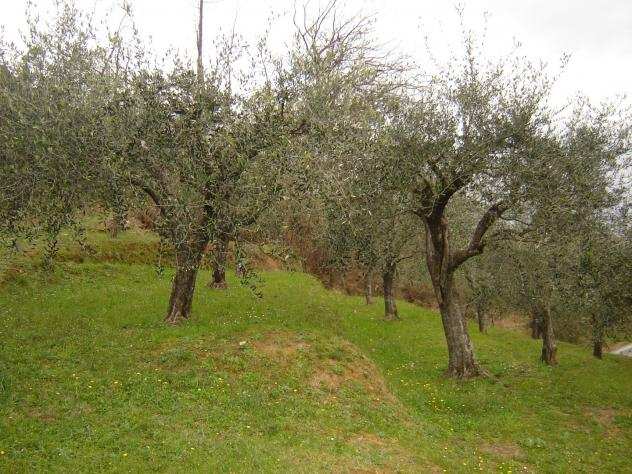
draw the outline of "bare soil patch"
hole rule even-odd
[[[506,458],[517,459],[523,457],[523,452],[521,448],[515,444],[511,443],[486,443],[481,446],[481,451],[498,456],[502,458]]]
[[[352,345],[348,343],[343,343],[343,350],[348,356],[343,360],[325,359],[315,367],[314,371],[309,380],[309,384],[312,388],[324,390],[333,393],[341,389],[344,385],[357,384],[377,401],[383,400],[394,401],[395,397],[389,390],[385,381],[378,368]]]
[[[261,339],[252,341],[251,344],[255,351],[265,354],[272,358],[285,358],[294,356],[300,351],[308,350],[310,346],[307,342],[299,338],[295,333],[272,332],[267,334]]]

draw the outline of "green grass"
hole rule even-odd
[[[442,377],[447,356],[438,315],[430,311],[400,302],[401,323],[382,322],[382,302],[366,307],[360,298],[327,291],[313,278],[301,273],[261,273],[261,300],[230,276],[228,292],[207,289],[208,272],[200,273],[192,321],[178,328],[161,324],[168,296],[170,271],[160,277],[152,266],[66,262],[46,281],[30,272],[0,287],[0,472],[149,472],[444,472],[632,472],[632,360],[609,356],[598,362],[583,347],[559,344],[560,365],[551,369],[538,363],[539,344],[519,334],[493,328],[487,336],[472,332],[479,360],[497,378],[458,382]]]

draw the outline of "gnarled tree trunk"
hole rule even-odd
[[[190,317],[193,297],[197,275],[207,241],[205,238],[199,238],[188,244],[181,244],[180,248],[176,249],[176,273],[172,282],[172,287],[168,310],[165,321],[170,324],[178,324]]]
[[[435,295],[441,294],[441,298],[439,306],[449,354],[448,374],[455,377],[464,378],[476,376],[481,374],[480,368],[475,360],[473,347],[469,335],[466,321],[461,312],[457,300],[454,288],[454,280],[453,275],[451,272],[445,279],[443,283],[439,285],[435,288]]]
[[[365,301],[367,305],[373,304],[373,272],[369,269],[364,276],[364,291]]]
[[[473,346],[468,333],[466,322],[458,305],[457,296],[454,285],[454,274],[455,268],[452,266],[446,218],[440,217],[436,219],[426,219],[426,262],[440,311],[447,344],[449,359],[447,375],[459,378],[466,378],[480,375],[481,371],[475,359]]]
[[[557,350],[554,333],[550,308],[548,306],[541,309],[542,333],[542,338],[543,342],[542,349],[541,360],[548,365],[553,365],[557,364],[557,358],[556,356]]]
[[[396,266],[389,264],[383,273],[383,291],[385,307],[385,319],[391,321],[398,320],[399,318],[396,304],[394,296],[394,282]]]

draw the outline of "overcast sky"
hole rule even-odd
[[[521,43],[524,54],[532,58],[547,61],[555,72],[563,53],[571,53],[571,61],[555,89],[555,100],[560,103],[580,90],[596,102],[625,93],[629,104],[632,93],[632,0],[469,0],[464,3],[467,26],[482,34],[486,24],[488,49],[492,55],[509,52],[516,40]],[[441,58],[446,55],[450,45],[457,45],[460,30],[453,2],[436,0],[339,0],[348,13],[375,14],[376,32],[380,42],[411,56],[423,65],[427,58],[424,36],[429,34],[433,52]],[[231,29],[233,25],[248,40],[252,40],[265,29],[271,12],[288,13],[273,22],[273,43],[279,47],[289,40],[292,29],[291,14],[295,0],[207,0],[205,6],[205,42],[211,42],[213,34]],[[195,42],[196,0],[130,0],[141,34],[152,37],[153,46],[159,50],[172,46],[193,53]],[[1,0],[2,4],[0,20],[8,37],[17,37],[17,30],[24,25],[26,0]],[[96,12],[99,17],[109,10],[117,17],[116,0],[75,0],[82,9]],[[33,0],[42,13],[52,11],[53,0]],[[311,6],[317,6],[320,0],[311,0]]]

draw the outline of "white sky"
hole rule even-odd
[[[484,12],[488,12],[487,29],[487,46],[492,55],[510,52],[515,40],[521,41],[523,53],[535,60],[542,59],[551,65],[554,72],[563,53],[571,53],[571,61],[555,90],[555,101],[559,103],[579,91],[596,101],[624,94],[628,96],[626,102],[631,104],[632,88],[632,0],[469,0],[464,3],[467,26],[481,33],[485,27]],[[445,56],[450,44],[457,45],[460,31],[453,1],[428,0],[338,0],[348,13],[375,14],[378,39],[389,47],[411,56],[423,65],[427,58],[424,35],[430,35],[433,53],[441,58]],[[228,31],[236,23],[236,30],[249,41],[264,31],[272,11],[289,14],[273,22],[273,43],[278,47],[288,41],[292,30],[291,14],[295,0],[205,0],[205,43],[211,44],[213,35],[220,31]],[[193,53],[195,44],[196,0],[129,0],[135,12],[136,21],[142,34],[151,37],[155,49],[163,50],[171,46]],[[17,30],[24,25],[26,0],[0,0],[0,22],[9,38],[17,37]],[[116,0],[75,0],[81,8],[102,14],[121,2]],[[33,0],[42,13],[52,12],[53,0]],[[311,5],[316,6],[326,0],[311,0]]]

